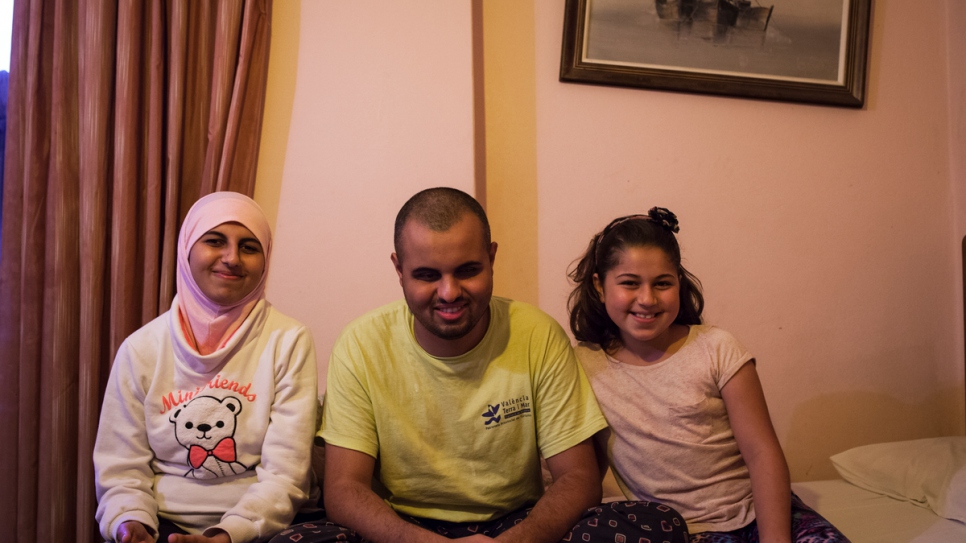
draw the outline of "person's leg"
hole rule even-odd
[[[797,543],[851,543],[848,539],[837,529],[823,517],[809,507],[796,495],[792,492],[791,501],[792,540]],[[759,539],[757,525],[754,521],[746,527],[730,532],[707,532],[691,536],[691,543],[758,543]]]
[[[757,524],[753,521],[744,527],[728,532],[706,532],[695,534],[690,536],[690,543],[759,543],[759,538]]]
[[[159,518],[159,528],[158,526],[159,535],[157,541],[159,543],[167,543],[169,535],[175,534],[184,535],[188,535],[188,532],[182,529],[169,520],[161,518]]]
[[[323,519],[317,522],[307,522],[299,524],[295,524],[284,530],[270,540],[270,543],[290,543],[294,542],[305,543],[366,543],[365,539],[349,529]]]
[[[400,515],[404,520],[450,539],[455,539],[479,534],[494,538],[512,527],[527,517],[532,508],[525,508],[491,521],[479,522],[458,523],[421,518],[404,515]]]
[[[294,526],[295,525],[305,523],[312,523],[323,522],[326,518],[325,511],[323,510],[307,513],[301,512],[296,514],[294,518],[290,524]]]
[[[509,514],[489,522],[479,523],[475,526],[468,526],[469,532],[467,535],[472,535],[476,533],[480,533],[489,537],[496,537],[526,519],[532,510],[532,507],[529,507],[509,513]]]
[[[846,537],[826,519],[802,502],[798,496],[792,493],[792,539],[797,543],[850,543],[848,538]]]
[[[294,524],[270,540],[270,543],[367,543],[367,541],[355,532],[349,529],[323,519],[316,522],[307,522],[299,524]],[[451,539],[481,533],[485,535],[492,535],[480,529],[480,524],[474,523],[455,523],[415,517],[410,515],[398,515],[404,520],[425,529],[439,534]]]
[[[348,530],[333,523],[327,523],[323,500],[320,495],[316,504],[316,509],[311,512],[298,512],[293,519],[290,526],[271,539],[271,543],[287,543],[291,541],[304,541],[308,543],[312,541],[329,541],[331,536],[325,534],[331,532],[337,534],[345,534]],[[310,536],[320,539],[303,539]],[[349,541],[345,537],[338,541]],[[351,541],[361,541],[360,537]]]
[[[618,501],[604,504],[588,509],[578,523],[563,540],[570,542],[608,542],[623,541],[629,543],[636,543],[640,541],[649,541],[653,543],[688,543],[689,539],[685,521],[677,511],[670,507],[656,502],[636,501]]]
[[[741,530],[733,532],[706,532],[690,535],[690,543],[747,543],[747,540],[740,535]]]

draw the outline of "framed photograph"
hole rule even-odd
[[[864,103],[871,0],[566,0],[560,81],[725,95],[852,107],[861,107]]]

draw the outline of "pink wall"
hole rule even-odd
[[[537,195],[532,209],[522,211],[535,216],[539,305],[565,323],[566,269],[594,232],[613,217],[662,204],[680,215],[685,260],[706,285],[708,320],[735,333],[756,355],[776,427],[796,480],[834,477],[827,456],[859,443],[963,433],[966,426],[959,240],[965,232],[963,68],[965,10],[960,2],[877,1],[875,5],[867,106],[858,110],[559,83],[558,78],[563,1],[533,0],[534,96],[535,136],[536,176],[520,189]],[[303,2],[295,22],[299,36],[291,91],[290,123],[268,131],[262,138],[286,138],[285,156],[276,170],[259,171],[259,192],[278,187],[276,247],[268,295],[278,307],[311,326],[323,362],[337,333],[352,317],[401,295],[390,262],[392,218],[404,200],[421,187],[442,184],[473,190],[472,4],[447,0],[389,3],[369,0],[361,2]],[[490,204],[491,217],[522,213]],[[275,20],[274,32],[286,32],[285,21]]]
[[[352,2],[301,2],[301,12],[294,21],[275,21],[274,33],[292,32],[291,25],[298,23],[299,43],[289,132],[266,133],[262,139],[288,138],[283,170],[275,173],[280,186],[272,268],[267,295],[277,307],[308,325],[315,337],[322,369],[338,332],[355,316],[401,296],[397,278],[391,263],[393,219],[400,206],[418,189],[445,184],[473,192],[473,101],[470,3],[445,0],[421,0],[417,2],[386,2],[378,0],[356,0]],[[259,183],[271,182],[272,175],[260,171]]]
[[[962,328],[956,285],[960,280],[953,228],[955,207],[951,191],[944,3],[877,2],[875,7],[867,108],[857,110],[558,83],[562,2],[537,0],[537,102],[540,239],[540,304],[560,319],[566,319],[564,270],[597,229],[614,217],[661,205],[679,214],[685,263],[705,283],[708,321],[734,332],[756,355],[774,421],[796,480],[835,476],[827,457],[859,443],[964,432]]]

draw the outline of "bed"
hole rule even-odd
[[[826,518],[854,543],[941,543],[966,542],[966,437],[946,437],[869,445],[849,450],[832,457],[833,464],[843,479],[793,483],[793,491],[807,503]]]
[[[854,543],[941,543],[966,542],[966,524],[940,517],[931,510],[903,501],[862,489],[841,479],[799,483],[792,484],[793,491],[804,501],[826,518]]]

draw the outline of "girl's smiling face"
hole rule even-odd
[[[595,273],[594,284],[610,318],[619,328],[621,342],[624,348],[640,354],[657,350],[663,352],[672,341],[669,330],[677,317],[680,309],[680,282],[677,269],[662,249],[652,246],[633,246],[619,252],[617,264],[608,271],[602,282]]]
[[[230,306],[239,302],[255,289],[262,277],[265,267],[265,256],[261,244],[253,233],[243,225],[233,222],[225,222],[203,234],[192,246],[189,253],[189,266],[194,280],[205,296],[214,303],[224,306]]]

